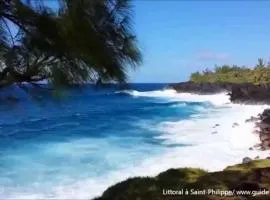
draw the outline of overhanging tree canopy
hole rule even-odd
[[[135,67],[143,60],[140,51],[137,46],[136,40],[132,28],[132,10],[129,0],[59,0],[57,8],[51,8],[46,1],[40,1],[4,0],[0,0],[0,87],[17,82],[33,82],[46,79],[56,84],[79,84],[87,82],[96,82],[96,80],[126,82],[126,70],[130,67]]]

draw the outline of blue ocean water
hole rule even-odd
[[[129,90],[122,90],[110,88],[97,89],[91,86],[87,86],[80,88],[74,88],[67,91],[60,97],[52,97],[48,91],[37,88],[20,89],[15,87],[11,89],[0,92],[1,105],[0,106],[0,196],[6,198],[51,198],[88,197],[99,193],[112,183],[112,173],[121,174],[122,170],[128,171],[139,165],[147,159],[170,149],[192,144],[185,143],[174,145],[166,144],[160,136],[164,133],[156,127],[164,121],[172,121],[189,119],[191,115],[198,113],[198,107],[210,108],[212,105],[206,102],[176,101],[157,95],[152,95],[157,91],[161,93],[166,84],[131,84]],[[86,191],[82,191],[82,184],[86,187]],[[116,179],[122,180],[120,176]]]

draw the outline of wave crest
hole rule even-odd
[[[120,94],[124,94],[137,97],[145,97],[164,98],[173,101],[178,101],[197,102],[209,102],[215,105],[229,104],[230,102],[229,97],[226,93],[222,93],[207,95],[202,95],[190,93],[179,93],[176,91],[172,89],[166,89],[162,90],[146,91],[128,90],[118,91],[115,93]]]

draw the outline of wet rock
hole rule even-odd
[[[270,118],[270,109],[265,109],[261,115],[259,115],[262,120],[265,118]]]
[[[262,147],[265,151],[266,150],[270,148],[270,139],[268,140],[266,140],[262,141]]]
[[[270,139],[268,135],[269,134],[261,134],[260,137],[260,139],[262,142],[267,140]]]
[[[242,84],[236,84],[232,85],[230,94],[230,100],[235,103],[252,103],[250,104],[257,103],[255,104],[262,103],[269,103],[270,101],[270,85],[268,84],[264,84],[254,85],[249,83],[246,83]]]
[[[187,82],[183,82],[172,84],[171,84],[167,87],[172,88],[178,92],[186,92],[200,94],[211,94],[225,92],[229,92],[233,84],[229,83],[196,83],[189,81]]]
[[[255,122],[260,119],[258,118],[257,118],[253,116],[250,118],[245,120],[246,123],[253,122]]]
[[[263,129],[269,128],[270,124],[262,122],[262,121],[258,122],[257,121],[256,125],[258,128]]]
[[[242,163],[244,164],[248,163],[252,161],[252,159],[248,157],[244,157],[246,158],[243,158]]]
[[[262,145],[260,150],[262,151],[265,151],[267,149],[263,146]]]
[[[232,126],[233,128],[239,126],[239,124],[235,122],[235,124],[234,122]]]
[[[253,148],[260,148],[261,144],[257,144],[253,146],[255,147]]]
[[[216,128],[216,127],[220,126],[220,124],[216,124],[211,128]]]
[[[261,142],[260,147],[261,145],[261,150],[266,150],[270,149],[270,109],[266,109],[262,112],[264,113],[259,114],[259,120],[261,121],[256,122],[256,126],[259,130],[256,132],[260,135],[259,136]]]

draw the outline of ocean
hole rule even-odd
[[[166,84],[131,84],[128,90],[109,88],[99,89],[89,86],[78,88],[73,88],[56,97],[52,97],[47,90],[27,86],[23,89],[14,87],[0,91],[0,194],[1,199],[90,199],[100,195],[109,186],[130,177],[155,175],[169,168],[186,167],[198,167],[211,171],[221,170],[229,165],[241,162],[244,157],[266,156],[266,152],[256,150],[252,151],[248,149],[259,142],[258,135],[252,133],[254,129],[254,124],[245,122],[245,120],[262,112],[266,105],[249,105],[231,104],[228,96],[224,93],[212,95],[198,95],[186,93],[177,93],[173,90],[165,88]],[[4,96],[8,96],[10,100],[4,100]],[[10,96],[16,96],[16,100]]]

